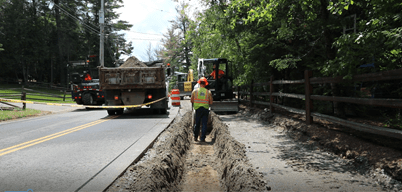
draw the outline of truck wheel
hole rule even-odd
[[[115,112],[117,111],[113,110],[107,110],[108,115],[115,115]]]
[[[93,98],[91,94],[89,93],[85,93],[87,94],[84,94],[82,98],[83,102],[85,105],[89,105],[93,104]]]

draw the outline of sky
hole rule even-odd
[[[146,1],[140,0],[124,0],[123,7],[117,10],[116,12],[121,14],[119,20],[123,20],[133,25],[130,31],[124,31],[126,39],[133,42],[134,51],[131,56],[135,56],[142,61],[148,61],[146,50],[151,42],[152,50],[162,45],[160,42],[163,37],[162,35],[166,33],[171,24],[168,20],[173,20],[177,17],[177,13],[175,7],[180,5],[172,0],[150,0]],[[190,4],[191,10],[199,9],[200,6],[198,0],[184,0]],[[129,56],[122,56],[119,58],[125,60]]]

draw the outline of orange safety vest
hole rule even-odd
[[[207,109],[209,109],[209,91],[205,88],[201,87],[196,90],[195,90],[193,94],[194,94],[194,109],[196,110],[201,107],[203,107]]]

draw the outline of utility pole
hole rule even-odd
[[[104,18],[104,0],[101,0],[101,9],[99,13],[100,32],[100,55],[99,53],[100,65],[102,67],[104,67],[104,23],[105,19]]]

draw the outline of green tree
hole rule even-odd
[[[0,62],[3,70],[0,73],[1,77],[11,77],[21,79],[27,81],[30,79],[41,81],[66,84],[66,66],[69,61],[80,60],[84,59],[89,55],[99,55],[99,39],[98,14],[100,7],[100,1],[96,0],[85,0],[81,1],[75,0],[67,1],[53,0],[0,0],[0,38],[5,49],[0,54]],[[122,35],[116,34],[117,31],[130,29],[131,25],[124,21],[118,20],[119,15],[114,12],[122,4],[122,0],[107,0],[105,5],[106,13],[106,36],[108,37],[105,42],[105,62],[107,66],[114,66],[114,61],[120,57],[121,53],[129,53],[133,50],[131,42],[127,42]],[[51,80],[51,72],[53,71],[53,80]]]
[[[353,75],[364,72],[360,65],[374,62],[376,67],[373,71],[401,68],[401,39],[400,12],[402,4],[393,0],[382,1],[378,0],[367,0],[356,2],[352,0],[304,0],[300,1],[292,0],[252,0],[248,1],[240,0],[203,0],[202,2],[207,6],[206,10],[198,15],[197,19],[192,23],[185,40],[193,42],[193,61],[199,58],[224,57],[229,59],[235,64],[234,68],[237,73],[235,83],[239,85],[248,83],[253,79],[260,81],[268,81],[271,75],[283,79],[303,79],[303,70],[308,69],[313,70],[314,76],[342,76],[347,79]],[[345,89],[344,85],[331,84],[330,94],[337,96],[342,96],[348,93],[340,91]],[[356,33],[352,30],[343,31],[354,25],[354,18],[356,18]],[[342,106],[337,107],[335,102],[336,113],[342,114]],[[288,92],[290,88],[283,86],[281,91]]]
[[[187,32],[190,28],[191,20],[188,14],[188,7],[189,5],[183,2],[179,2],[179,4],[176,8],[177,16],[175,19],[170,21],[171,25],[167,32],[162,40],[162,48],[157,55],[162,58],[163,58],[165,62],[170,63],[173,68],[177,71],[187,72],[191,65],[191,58],[190,54],[192,51],[192,41],[186,41]]]

